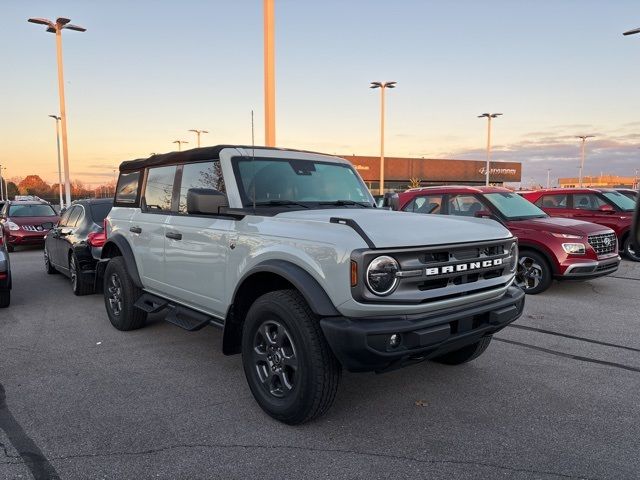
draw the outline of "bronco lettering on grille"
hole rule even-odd
[[[487,268],[503,265],[503,258],[498,258],[496,259],[479,261],[454,265],[450,265],[439,267],[426,268],[425,273],[426,276],[431,276],[450,273],[461,272],[469,270],[475,270]]]

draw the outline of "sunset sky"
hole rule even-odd
[[[623,31],[640,26],[640,9],[637,1],[544,0],[524,2],[513,1],[327,0],[276,0],[276,61],[277,145],[341,154],[374,155],[379,154],[379,93],[368,89],[369,81],[397,80],[398,88],[388,93],[386,154],[390,156],[484,159],[487,120],[476,118],[482,112],[504,112],[494,123],[494,160],[514,160],[523,162],[523,182],[546,182],[546,168],[552,168],[552,178],[577,175],[580,148],[574,134],[596,134],[588,144],[585,174],[611,173],[631,176],[640,166],[640,36],[622,37]],[[251,143],[250,110],[255,110],[256,143],[263,143],[263,87],[262,0],[209,1],[36,1],[4,0],[0,38],[2,106],[0,136],[0,159],[8,178],[36,173],[51,183],[57,181],[54,121],[47,116],[58,113],[58,102],[54,35],[26,21],[28,17],[67,17],[88,30],[84,33],[69,31],[63,33],[71,176],[90,184],[109,180],[120,161],[175,149],[172,140],[183,139],[195,147],[195,137],[188,129],[207,129],[202,144]]]

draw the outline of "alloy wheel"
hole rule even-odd
[[[73,290],[75,291],[77,289],[78,279],[78,275],[76,262],[73,256],[71,256],[69,265],[70,273],[70,278]]]
[[[48,271],[50,268],[50,261],[48,253],[45,247],[44,252],[44,259],[45,269]]]
[[[280,399],[289,396],[295,388],[298,374],[299,366],[295,345],[289,332],[282,324],[274,320],[267,320],[260,325],[254,336],[252,358],[258,378],[263,388],[271,395]]]
[[[525,255],[526,256],[520,256],[515,279],[515,284],[525,291],[535,289],[541,283],[543,275],[543,267],[532,258]]]
[[[118,316],[121,314],[123,301],[122,286],[121,282],[117,273],[112,273],[109,279],[107,296],[108,301],[110,309],[113,315]]]

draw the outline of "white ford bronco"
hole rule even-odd
[[[120,331],[142,328],[148,314],[163,312],[166,320],[190,331],[212,324],[223,329],[222,349],[225,354],[241,353],[246,379],[257,402],[270,416],[289,424],[299,424],[323,414],[334,402],[342,367],[350,371],[385,371],[427,359],[454,365],[472,360],[485,351],[495,333],[522,315],[525,294],[513,285],[517,261],[517,241],[503,226],[492,220],[411,214],[378,208],[361,178],[348,161],[334,156],[291,150],[223,145],[164,154],[121,163],[114,206],[106,221],[106,238],[99,269],[103,277],[105,305],[111,324]]]

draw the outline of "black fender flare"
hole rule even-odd
[[[126,270],[134,284],[139,288],[143,288],[132,249],[127,240],[122,234],[117,233],[109,237],[107,241],[103,247],[101,256],[102,260],[108,260],[110,257],[106,255],[109,251],[112,244],[120,251],[125,263]]]

